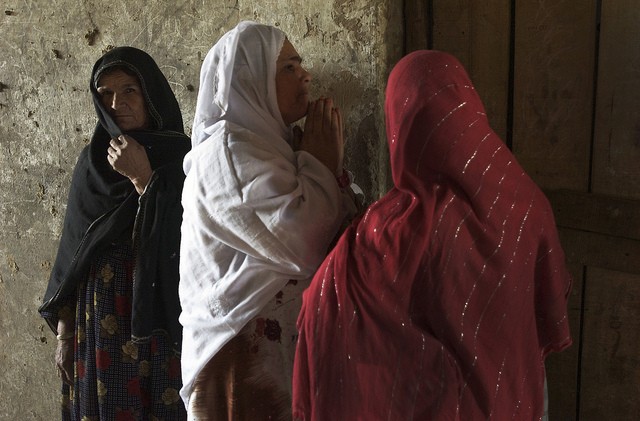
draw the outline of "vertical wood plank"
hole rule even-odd
[[[516,2],[515,27],[513,149],[520,162],[536,182],[546,188],[565,188],[583,191],[588,189],[591,141],[595,43],[596,35],[596,2],[591,0],[553,1],[538,0],[525,2]]]
[[[464,66],[470,71],[470,53],[472,49],[471,30],[470,24],[473,19],[470,18],[472,11],[471,0],[433,0],[432,12],[433,30],[433,45],[434,49],[445,51],[450,53],[457,57]]]
[[[568,266],[573,278],[572,290],[569,298],[568,307],[571,334],[573,341],[572,346],[563,352],[550,354],[545,363],[547,376],[549,403],[549,419],[567,421],[576,419],[576,411],[578,376],[579,367],[580,335],[582,296],[582,291],[584,279],[584,267],[580,264],[573,264]]]
[[[593,175],[592,187],[594,192],[608,193],[626,197],[640,198],[640,41],[640,0],[619,0],[612,2],[602,2],[601,25],[595,128]]]
[[[493,129],[503,140],[507,141],[508,120],[509,94],[510,52],[511,42],[510,38],[511,2],[503,0],[477,0],[470,1],[471,13],[471,26],[470,37],[472,44],[469,59],[469,65],[471,77],[485,105],[488,116]]]
[[[458,58],[467,70],[485,105],[488,117],[493,129],[505,141],[507,135],[510,57],[510,28],[511,2],[507,0],[433,0],[433,48],[451,53]]]
[[[582,375],[580,389],[581,396],[580,421],[603,420],[628,420],[637,419],[640,412],[640,275],[635,275],[596,268],[589,268],[587,272],[585,294],[583,352],[581,368]]]
[[[405,0],[404,6],[405,28],[405,54],[421,49],[426,49],[428,46],[429,23],[428,18],[428,0]]]

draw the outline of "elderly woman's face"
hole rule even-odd
[[[101,97],[102,104],[122,131],[138,130],[148,128],[149,124],[149,119],[146,104],[140,84],[136,77],[128,74],[121,70],[117,69],[100,76],[98,83],[97,91]]]
[[[286,38],[276,63],[276,90],[278,106],[284,121],[287,125],[293,123],[306,115],[309,99],[309,87],[311,79],[311,75],[301,66],[302,60],[291,43]]]

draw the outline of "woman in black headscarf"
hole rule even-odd
[[[39,310],[57,335],[56,365],[63,382],[63,419],[78,420],[150,419],[177,420],[186,418],[184,407],[178,394],[181,386],[180,363],[181,328],[178,319],[180,308],[177,289],[181,215],[180,200],[183,182],[182,159],[190,147],[190,140],[184,133],[182,117],[177,101],[166,79],[152,58],[143,51],[130,47],[119,47],[108,52],[94,64],[90,86],[99,121],[89,145],[82,150],[74,171],[61,240],[43,303]]]

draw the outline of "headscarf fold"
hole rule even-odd
[[[294,371],[294,415],[299,420],[349,419],[354,420],[393,419],[404,420],[539,419],[543,412],[544,357],[550,352],[562,350],[570,344],[566,304],[571,284],[549,202],[490,127],[481,101],[461,64],[449,54],[435,51],[416,51],[401,60],[390,73],[385,106],[394,189],[368,209],[363,218],[348,229],[318,271],[306,293],[298,322],[300,333]]]
[[[183,123],[178,103],[166,79],[154,61],[147,53],[132,47],[118,47],[108,52],[95,63],[90,80],[90,88],[99,120],[90,143],[82,150],[73,173],[60,244],[40,311],[45,312],[56,307],[61,301],[74,292],[80,281],[84,279],[95,256],[105,251],[113,242],[130,241],[133,226],[139,207],[139,197],[131,181],[114,170],[107,161],[108,142],[122,133],[102,104],[96,88],[100,76],[106,70],[117,66],[126,68],[137,76],[141,85],[151,123],[150,130],[126,132],[144,147],[154,172],[144,201],[158,203],[156,210],[163,209],[174,217],[160,221],[153,221],[153,213],[146,214],[144,223],[139,223],[140,232],[153,230],[148,224],[164,224],[165,230],[162,243],[156,245],[163,251],[178,254],[181,209],[179,201],[184,177],[180,170],[182,159],[189,149],[189,138],[184,134]],[[157,300],[172,300],[173,304],[164,306],[174,310],[165,314],[162,322],[152,322],[153,318],[134,307],[132,317],[132,335],[141,338],[148,337],[153,330],[160,329],[174,333],[173,342],[179,349],[180,341],[177,304],[178,260],[164,261],[156,254],[143,253],[136,256],[136,283],[134,287],[134,302],[143,303],[155,295],[150,291],[154,282],[161,288],[173,289],[173,296],[163,296]],[[150,260],[158,263],[152,273],[142,269]],[[145,248],[149,237],[142,237],[135,240]],[[170,177],[161,182],[156,180],[168,173]],[[166,278],[162,285],[155,277]],[[54,332],[57,327],[48,319]],[[148,302],[142,307],[155,306]]]
[[[196,146],[212,135],[215,123],[221,120],[229,121],[254,133],[290,141],[291,130],[283,121],[278,107],[275,90],[276,63],[272,58],[278,56],[286,37],[279,29],[249,21],[243,21],[221,38],[205,57],[202,68],[192,136],[192,147]]]

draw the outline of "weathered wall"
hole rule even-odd
[[[96,121],[88,89],[88,80],[93,63],[108,46],[131,45],[147,50],[156,60],[167,76],[182,107],[186,130],[190,130],[196,98],[201,60],[219,36],[242,19],[251,19],[281,27],[305,59],[305,63],[314,76],[314,94],[327,93],[335,97],[346,118],[347,161],[370,198],[376,198],[388,184],[382,108],[384,84],[389,67],[401,55],[401,2],[390,0],[267,0],[259,1],[227,0],[125,1],[100,2],[91,0],[4,0],[0,13],[0,216],[0,420],[57,420],[59,383],[54,366],[55,339],[37,314],[56,249],[66,205],[70,177],[77,155],[88,140]]]

